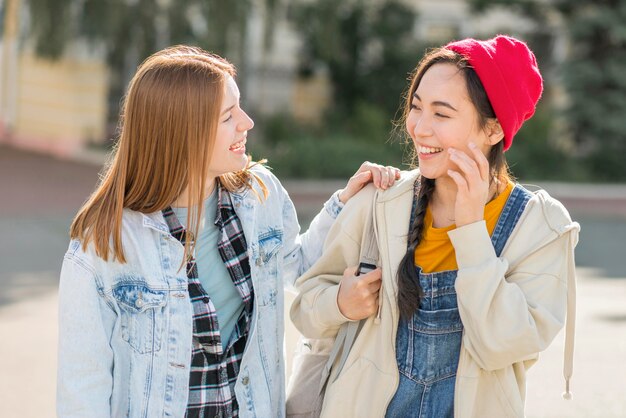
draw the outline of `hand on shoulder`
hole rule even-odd
[[[400,169],[390,166],[384,166],[366,161],[361,166],[353,176],[349,179],[345,188],[340,192],[339,197],[341,203],[345,204],[366,185],[371,182],[380,190],[385,190],[392,186],[396,180],[400,178]]]

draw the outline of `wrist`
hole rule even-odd
[[[329,214],[332,219],[336,219],[339,214],[343,210],[344,205],[339,198],[339,194],[342,190],[336,190],[332,195],[324,204],[325,211]]]
[[[343,296],[342,291],[342,282],[339,283],[339,288],[337,294],[336,303],[339,313],[345,320],[350,321],[355,321],[347,314],[345,305],[341,303],[342,297]]]
[[[469,216],[460,216],[456,217],[455,222],[456,227],[461,227],[475,223],[484,220],[484,209],[479,212],[477,212]]]

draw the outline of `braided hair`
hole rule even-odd
[[[434,190],[435,181],[420,175],[420,183],[415,216],[411,228],[408,240],[408,249],[400,264],[398,272],[398,304],[400,309],[400,313],[403,318],[410,318],[419,306],[419,302],[423,295],[423,292],[419,283],[419,277],[415,268],[414,257],[415,251],[421,240],[424,228],[424,219],[430,198]]]
[[[397,273],[398,283],[398,305],[401,317],[405,319],[411,318],[419,306],[420,300],[423,296],[423,292],[419,283],[419,276],[415,267],[414,254],[422,239],[424,230],[424,219],[429,202],[435,190],[435,180],[420,176],[420,184],[415,212],[415,216],[410,228],[407,251],[400,263]],[[480,79],[465,57],[445,48],[438,48],[425,55],[418,65],[413,74],[410,87],[408,91],[402,122],[406,121],[411,108],[412,97],[425,73],[435,64],[444,63],[455,65],[465,79],[469,97],[477,111],[479,127],[484,129],[490,120],[497,118]],[[492,146],[488,158],[490,170],[490,182],[497,180],[508,182],[511,178],[504,155],[503,146],[503,141],[499,141],[496,145]],[[417,150],[413,149],[413,162],[417,162]],[[396,127],[405,126],[405,123],[398,123]],[[410,136],[406,140],[411,141]]]

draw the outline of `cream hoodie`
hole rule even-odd
[[[572,370],[575,303],[575,279],[574,248],[578,240],[579,225],[572,220],[564,207],[544,191],[538,191],[530,200],[499,258],[495,254],[484,220],[449,231],[459,267],[456,283],[459,310],[464,327],[455,391],[455,417],[524,417],[525,371],[537,360],[538,354],[548,346],[565,323],[567,313],[566,341],[564,374],[568,385]],[[398,385],[399,375],[396,361],[395,344],[398,319],[396,271],[406,251],[414,184],[419,171],[403,172],[401,179],[389,190],[377,193],[371,184],[348,202],[329,232],[322,257],[295,283],[299,293],[291,308],[291,319],[306,338],[327,338],[335,336],[341,324],[348,321],[337,308],[337,294],[344,269],[358,264],[361,243],[366,217],[374,215],[383,273],[380,322],[371,316],[365,323],[338,377],[332,372],[324,402],[322,417],[383,417]]]

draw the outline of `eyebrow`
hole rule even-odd
[[[220,117],[224,115],[230,111],[236,106],[234,105],[232,105],[226,109],[221,113]]]
[[[443,101],[435,101],[431,103],[434,106],[442,106],[450,109],[456,112],[458,112],[458,110],[448,103]],[[417,93],[414,93],[413,96],[415,98],[420,101],[421,101],[421,99]]]

